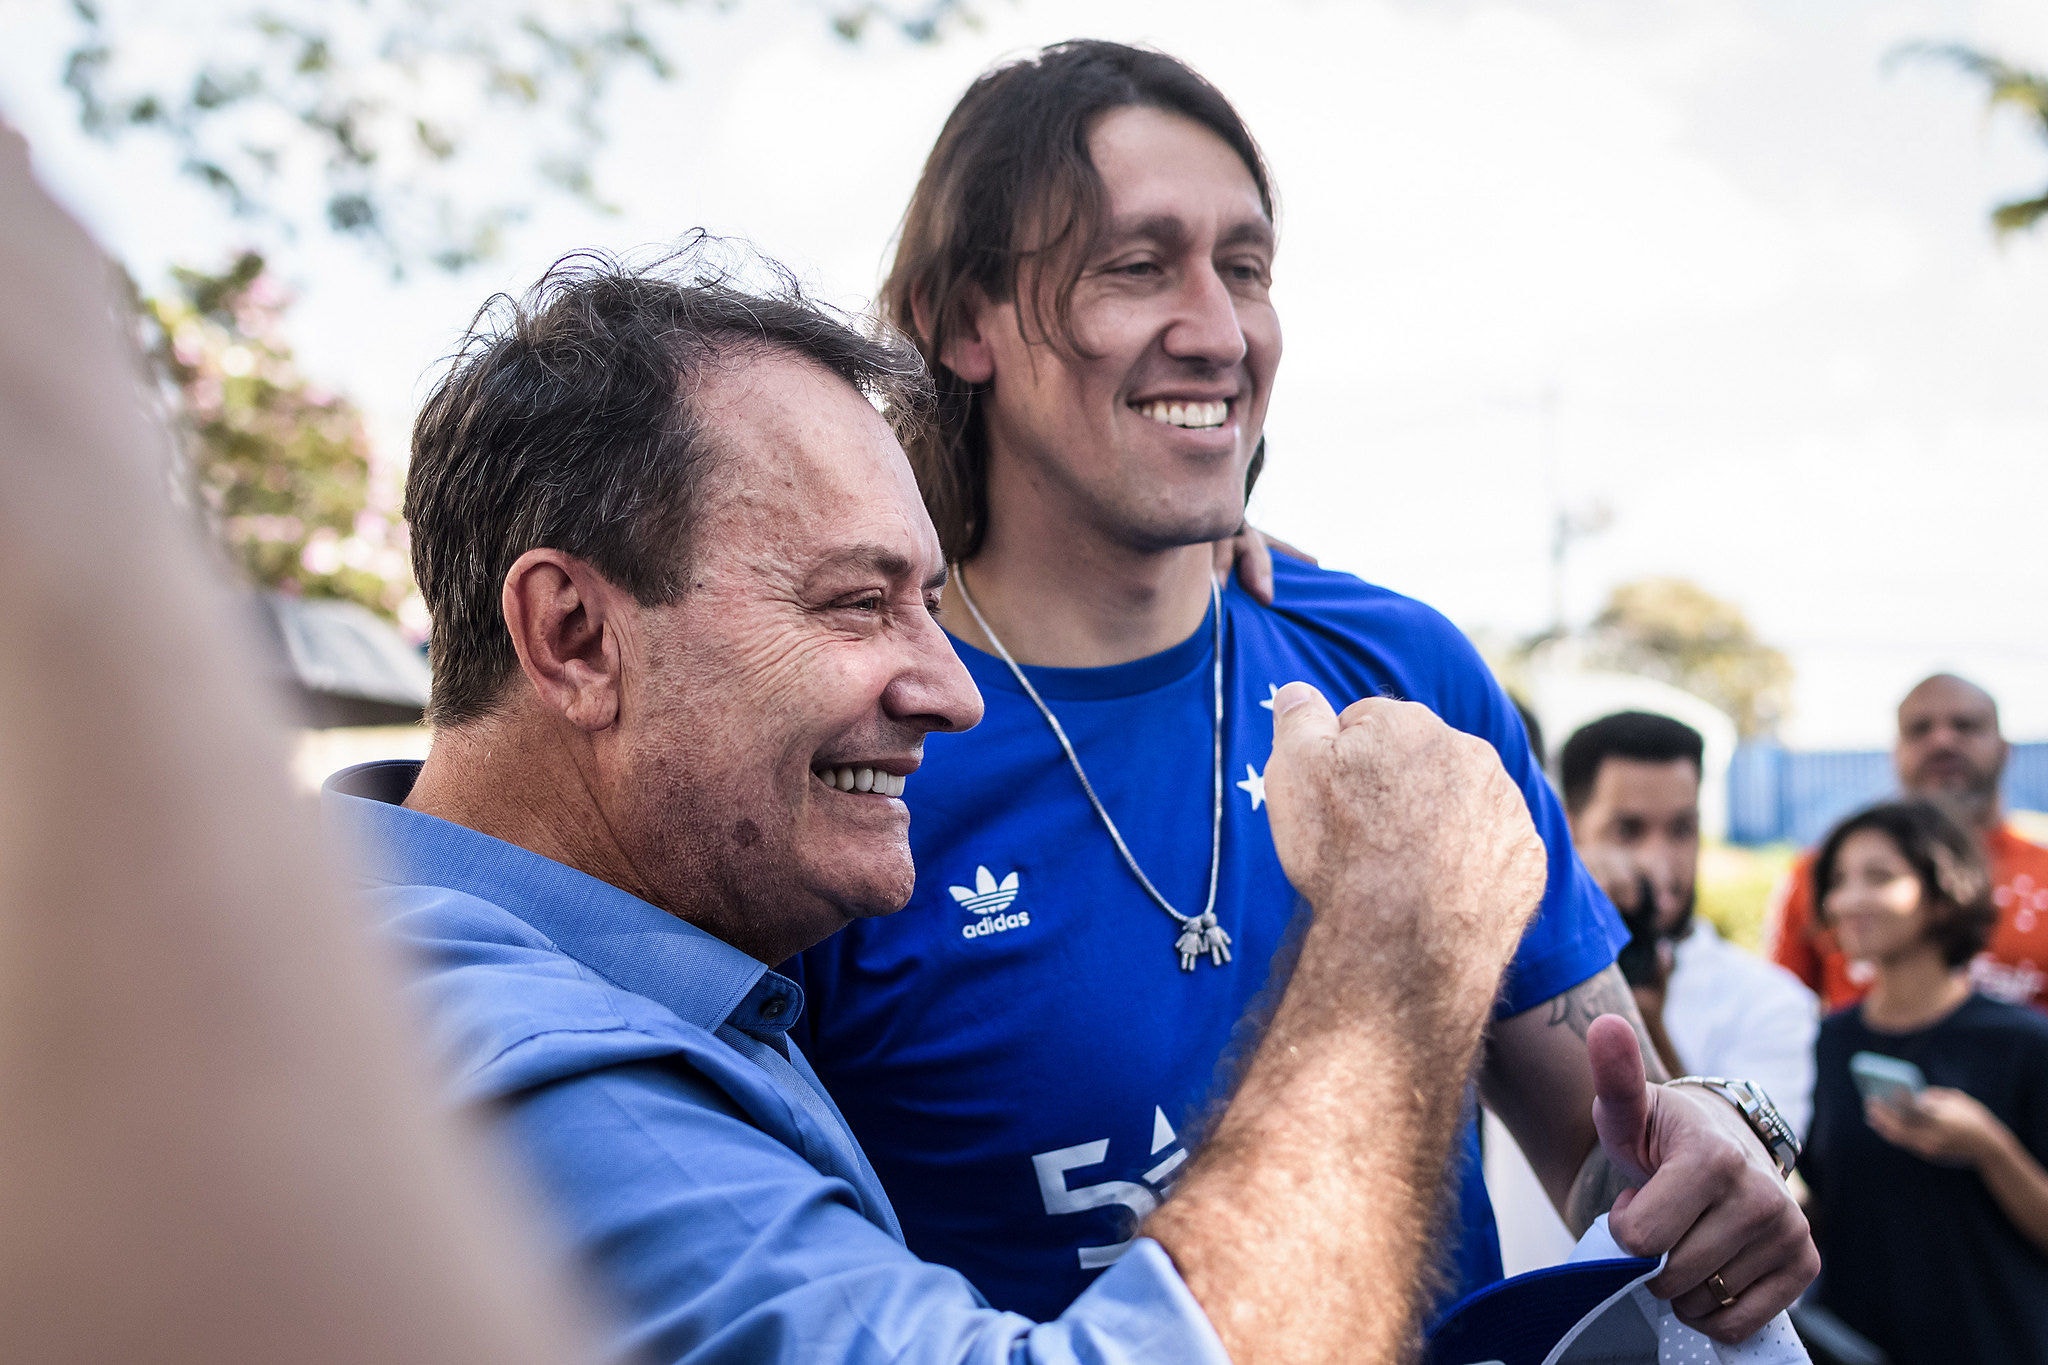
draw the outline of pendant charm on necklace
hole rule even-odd
[[[1183,921],[1183,930],[1176,943],[1182,971],[1193,971],[1198,957],[1204,954],[1208,955],[1213,965],[1220,966],[1231,961],[1231,937],[1218,923],[1213,910]]]

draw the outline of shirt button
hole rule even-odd
[[[763,1003],[760,1011],[763,1018],[773,1020],[781,1017],[786,1008],[786,1002],[782,996],[772,996]]]

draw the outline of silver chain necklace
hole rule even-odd
[[[952,565],[952,580],[974,620],[1050,727],[1093,809],[1131,873],[1153,901],[1181,927],[1175,946],[1182,970],[1192,972],[1199,956],[1206,954],[1216,967],[1231,961],[1231,937],[1217,922],[1215,910],[1220,864],[1224,780],[1223,775],[1224,722],[1221,594],[1212,577],[1214,740],[1212,842],[1207,905],[1198,917],[1179,912],[1163,895],[1142,870],[1095,791],[1063,727],[983,615],[965,583],[961,565]]]

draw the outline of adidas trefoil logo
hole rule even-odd
[[[987,866],[977,866],[974,887],[951,885],[947,890],[965,912],[978,919],[962,927],[962,937],[971,939],[1026,926],[1031,922],[1028,911],[1005,913],[1020,894],[1019,875],[1014,869],[999,881]]]
[[[997,913],[1007,910],[1019,894],[1019,877],[1015,871],[1009,872],[999,883],[987,866],[977,866],[974,888],[956,885],[949,887],[950,894],[969,914]]]

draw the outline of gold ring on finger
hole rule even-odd
[[[1735,1306],[1737,1302],[1736,1296],[1730,1293],[1725,1282],[1719,1273],[1709,1274],[1705,1282],[1706,1288],[1716,1297],[1720,1308],[1725,1309]]]

